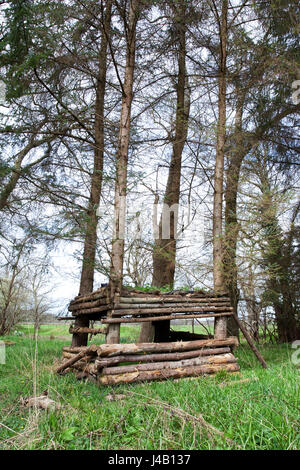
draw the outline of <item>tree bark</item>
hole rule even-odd
[[[86,356],[88,357],[89,356],[96,355],[97,347],[96,345],[92,345],[84,350],[83,350],[62,364],[56,369],[56,373],[60,373],[77,362],[78,361],[82,359]]]
[[[114,310],[112,314],[113,317],[129,315],[133,316],[144,315],[148,315],[159,314],[157,315],[166,314],[188,313],[195,312],[207,312],[207,318],[211,313],[218,312],[225,312],[232,311],[232,307],[230,305],[222,306],[212,306],[208,307],[206,306],[202,306],[198,307],[197,305],[189,306],[187,305],[178,307],[174,306],[170,306],[170,307],[162,305],[154,306],[156,305],[151,305],[151,308],[148,308],[146,303],[145,306],[138,305],[139,308],[129,308],[117,310]]]
[[[110,280],[110,294],[113,302],[117,302],[121,294],[123,277],[124,244],[126,217],[127,166],[128,166],[128,152],[130,136],[131,114],[131,109],[133,97],[133,89],[135,62],[136,46],[136,27],[139,14],[140,0],[131,0],[129,10],[127,37],[127,49],[121,112],[120,125],[116,163],[115,199],[114,208],[114,233],[112,242]],[[107,343],[112,343],[120,339],[120,333],[115,325],[109,327],[106,339]]]
[[[236,253],[239,228],[237,217],[237,199],[240,171],[243,160],[245,156],[245,148],[243,140],[242,122],[244,101],[245,96],[237,89],[237,102],[235,119],[234,134],[232,140],[229,162],[227,173],[225,196],[225,230],[224,253],[223,261],[224,281],[230,297],[235,314],[237,315],[239,297],[239,293],[237,281],[237,276]],[[228,334],[239,337],[239,328],[234,320],[231,317],[228,321],[227,330]]]
[[[219,81],[218,84],[218,113],[217,134],[216,157],[214,180],[213,222],[213,264],[214,290],[217,292],[224,291],[223,262],[222,218],[223,198],[223,186],[224,164],[226,129],[226,84],[227,80],[226,73],[227,45],[227,26],[228,0],[222,0],[222,5],[221,22],[219,27],[220,47]],[[215,338],[224,338],[224,319],[215,319]]]
[[[140,354],[158,352],[190,351],[202,348],[211,347],[237,346],[238,343],[235,337],[231,337],[224,340],[218,340],[214,339],[173,342],[161,343],[143,343],[121,344],[105,344],[97,346],[97,353],[99,357],[113,357],[125,354]],[[88,348],[75,348],[76,351],[86,350]],[[65,351],[72,351],[72,348],[64,348]]]
[[[140,371],[117,375],[101,376],[98,380],[101,385],[115,385],[125,383],[141,382],[145,381],[164,380],[173,378],[196,377],[205,374],[213,374],[223,370],[230,372],[236,372],[240,370],[239,364],[234,363],[229,363],[225,364],[205,364],[201,366],[195,366],[176,369],[148,371]]]
[[[179,361],[185,359],[193,358],[201,356],[215,355],[222,354],[230,353],[230,347],[220,347],[212,349],[210,348],[192,351],[182,352],[155,354],[129,355],[118,356],[111,358],[100,359],[95,361],[96,368],[99,370],[105,367],[107,367],[125,362],[146,362],[173,361]],[[64,354],[69,354],[68,358],[72,357],[72,354],[68,353]]]
[[[158,238],[156,238],[153,250],[153,272],[152,285],[156,287],[163,287],[167,285],[173,288],[175,270],[178,206],[180,195],[180,188],[182,155],[188,131],[189,101],[189,97],[187,100],[186,85],[187,80],[186,73],[186,26],[185,22],[186,8],[185,2],[181,2],[179,7],[174,7],[174,24],[178,33],[178,72],[175,134],[167,184],[163,202],[163,207],[158,229]],[[154,341],[163,341],[168,340],[170,325],[168,321],[163,324],[145,325],[141,330],[140,338],[146,340],[153,336],[153,326],[154,328]]]
[[[109,324],[134,323],[153,321],[153,322],[158,324],[158,330],[159,328],[159,324],[164,323],[166,321],[170,322],[171,320],[180,319],[205,318],[215,317],[221,320],[220,325],[220,331],[221,329],[221,324],[223,329],[222,333],[226,332],[226,327],[227,323],[226,322],[227,316],[231,316],[233,312],[225,312],[223,313],[197,314],[191,315],[179,315],[173,316],[169,315],[165,316],[148,317],[139,318],[141,317],[135,318],[125,318],[127,317],[119,318],[111,318],[103,319],[102,322],[104,324]],[[169,331],[168,340],[170,339],[170,333]],[[219,337],[218,339],[224,339]],[[155,341],[159,343],[161,341]]]
[[[214,356],[200,357],[178,360],[180,361],[173,361],[151,362],[143,364],[128,365],[120,366],[106,367],[102,370],[103,375],[113,375],[131,372],[140,371],[149,371],[181,368],[193,366],[199,366],[205,364],[213,364],[236,363],[237,360],[232,353],[227,353]]]
[[[97,211],[99,206],[102,186],[103,159],[104,155],[104,106],[106,82],[107,64],[107,55],[108,39],[110,32],[112,0],[108,0],[105,10],[102,35],[99,56],[99,63],[96,93],[95,115],[94,128],[95,142],[93,172],[91,179],[91,184],[90,197],[86,217],[85,235],[80,285],[79,291],[81,296],[93,291],[97,236],[97,226],[98,220]],[[74,333],[72,339],[72,346],[80,346],[87,345],[88,339],[88,334],[82,333]],[[89,328],[89,319],[84,317],[77,317],[75,321],[75,327]]]
[[[291,281],[292,280],[290,272],[292,268],[291,263],[291,249],[290,240],[286,240],[281,230],[278,220],[276,202],[273,200],[269,177],[265,169],[261,169],[260,175],[262,184],[262,191],[266,191],[264,204],[262,204],[262,225],[265,230],[264,243],[262,247],[262,255],[266,269],[267,285],[267,293],[273,305],[277,327],[278,339],[279,343],[289,343],[299,339],[300,335],[299,312],[297,308],[297,299],[294,291],[295,287]]]

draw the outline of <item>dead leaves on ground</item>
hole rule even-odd
[[[39,396],[27,397],[22,397],[20,398],[20,402],[23,407],[32,408],[36,408],[46,410],[52,410],[50,411],[58,410],[61,408],[61,404],[57,402],[56,402],[48,397],[48,393],[49,392],[45,391]]]

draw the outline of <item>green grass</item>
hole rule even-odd
[[[43,325],[36,346],[32,336],[32,327],[24,325],[18,328],[18,334],[4,338],[17,343],[6,348],[6,364],[0,367],[0,449],[159,449],[163,450],[184,449],[300,449],[300,408],[299,371],[291,362],[292,349],[287,346],[264,345],[259,347],[269,366],[268,370],[263,370],[250,350],[243,344],[236,352],[241,366],[242,378],[257,378],[257,380],[220,387],[220,383],[225,383],[241,380],[239,375],[230,376],[223,372],[211,377],[122,386],[116,388],[100,387],[89,382],[77,381],[72,373],[62,377],[54,374],[54,366],[59,363],[62,345],[67,345],[68,327],[64,325]],[[47,389],[50,397],[63,405],[59,411],[38,411],[22,407],[19,398],[33,395],[34,382],[39,393]],[[137,340],[138,329],[132,326],[122,328],[122,342]],[[199,420],[200,415],[211,425],[224,433],[231,442],[213,433],[208,433]],[[124,394],[126,399],[110,402],[104,397],[112,393]],[[52,334],[56,339],[49,339]],[[35,363],[37,371],[35,380]]]

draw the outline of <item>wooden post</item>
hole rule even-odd
[[[227,316],[222,316],[215,319],[214,330],[214,338],[217,339],[226,339],[227,337]]]
[[[139,342],[143,343],[146,342],[150,342],[154,341],[154,327],[152,322],[148,322],[146,323],[142,323],[141,328],[139,339]]]
[[[112,323],[114,324],[109,324],[107,328],[106,339],[106,344],[119,344],[120,342],[120,329],[121,323]],[[119,302],[119,296],[115,291],[114,294],[115,300],[114,304],[115,303]],[[112,309],[107,316],[112,317],[113,311]]]
[[[119,344],[120,342],[120,323],[116,324],[111,324],[109,325],[106,337],[106,344]]]
[[[88,342],[88,334],[86,333],[73,333],[72,338],[72,346],[74,347],[87,346]],[[89,320],[88,316],[85,316],[81,315],[76,317],[75,322],[74,328],[89,328]]]
[[[254,353],[264,369],[268,368],[267,367],[267,365],[265,361],[253,342],[250,336],[247,331],[239,320],[236,314],[233,314],[233,317],[238,326],[241,330],[250,347]]]

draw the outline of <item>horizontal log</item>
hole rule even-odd
[[[73,346],[63,346],[62,350],[68,352],[75,354],[87,349],[90,346],[71,347]]]
[[[153,322],[159,321],[170,320],[183,319],[204,318],[230,316],[232,315],[232,311],[228,312],[199,314],[188,315],[171,315],[165,316],[147,317],[125,318],[127,317],[117,318],[104,318],[101,320],[102,324],[125,323]]]
[[[80,295],[75,297],[74,300],[72,300],[71,304],[74,304],[78,302],[82,302],[91,300],[100,299],[104,299],[108,297],[108,287],[103,287],[105,288],[101,288],[89,294],[85,295]]]
[[[165,301],[171,299],[187,299],[187,301],[193,301],[194,298],[197,301],[205,301],[209,300],[213,301],[217,301],[225,299],[228,301],[229,299],[228,294],[224,293],[218,294],[214,293],[200,294],[196,292],[192,293],[183,294],[165,294],[157,295],[157,290],[154,294],[148,293],[146,294],[142,292],[127,293],[125,289],[124,291],[123,289],[121,299],[130,299],[129,302],[133,299],[138,299],[142,302],[148,299],[161,299],[161,301]],[[79,303],[92,301],[100,299],[109,299],[109,291],[108,287],[104,287],[97,290],[89,294],[76,296],[71,302],[72,305]]]
[[[56,370],[57,373],[60,373],[74,364],[80,360],[85,356],[95,355],[97,350],[97,346],[95,345],[91,345],[91,346],[81,351],[77,354],[59,366]]]
[[[71,302],[68,308],[68,310],[73,312],[74,311],[81,309],[99,307],[103,306],[108,305],[108,303],[106,299],[98,299],[98,300],[87,302],[77,302],[74,304]]]
[[[210,309],[226,307],[231,307],[230,302],[210,303],[196,303],[184,302],[164,303],[155,302],[151,303],[138,303],[134,304],[124,303],[116,303],[114,307],[114,311],[120,310],[124,310],[155,309],[171,308],[175,310],[177,308],[183,308],[186,310],[196,308]]]
[[[118,309],[119,305],[112,311],[112,316],[135,315],[146,315],[174,313],[189,312],[222,312],[233,311],[233,308],[229,304],[224,306],[210,306],[200,307],[190,306],[186,305],[186,306],[179,305],[175,307],[161,306],[157,305],[156,307],[147,308],[146,306],[144,309],[143,305],[139,304],[133,308],[122,309]]]
[[[76,354],[77,353],[66,352],[68,351],[63,351],[62,353],[62,357],[68,359],[69,359],[75,356]]]
[[[212,291],[203,293],[205,292],[198,290],[189,291],[183,290],[174,290],[171,292],[163,292],[158,289],[153,288],[147,292],[135,289],[127,288],[122,288],[121,293],[121,297],[143,297],[152,296],[169,297],[173,296],[182,297],[182,296],[190,298],[194,297],[201,298],[211,298],[228,297],[229,293],[225,291],[221,292],[216,292]]]
[[[75,316],[89,314],[95,314],[104,312],[110,309],[111,307],[111,306],[107,304],[102,306],[92,308],[84,309],[79,309],[72,312],[73,315]]]
[[[119,364],[123,362],[148,362],[179,361],[184,359],[188,359],[203,356],[223,354],[230,353],[230,347],[221,347],[219,348],[211,348],[196,350],[195,351],[168,353],[155,354],[126,355],[122,355],[113,357],[96,359],[95,364],[98,370],[113,365]]]
[[[79,366],[76,368],[82,367],[86,367],[89,362],[91,362],[92,358],[92,356],[84,356],[84,357],[69,367],[71,368],[75,368],[75,366]],[[63,355],[63,359],[70,359],[74,357],[74,355],[70,353],[66,352],[63,352],[62,357]]]
[[[134,304],[126,303],[117,303],[113,306],[115,311],[120,310],[124,310],[153,309],[171,308],[175,310],[177,308],[183,308],[187,310],[190,308],[206,308],[210,309],[212,308],[231,307],[230,302],[210,303],[204,302],[206,303],[178,302],[168,303],[166,302],[162,303],[156,302],[151,303],[132,303]]]
[[[194,303],[201,303],[206,302],[204,303],[212,302],[210,303],[221,302],[230,302],[229,297],[218,297],[220,298],[215,297],[211,298],[179,296],[172,295],[164,296],[154,296],[132,297],[120,297],[120,304],[126,304],[155,303],[187,303],[185,302]]]
[[[151,371],[169,369],[174,369],[187,367],[192,366],[199,366],[205,364],[215,364],[236,363],[237,360],[232,353],[228,353],[226,354],[213,356],[201,357],[192,358],[178,361],[171,361],[148,363],[142,364],[128,365],[113,367],[107,367],[102,370],[103,375],[113,375],[131,372],[140,371]]]
[[[85,333],[94,335],[101,334],[106,334],[107,332],[107,328],[97,328],[79,327],[70,327],[69,329],[69,333],[72,334],[76,333],[74,334]]]
[[[205,340],[187,341],[159,343],[143,343],[121,344],[102,344],[97,347],[97,355],[101,357],[110,357],[128,354],[137,354],[157,352],[171,352],[190,351],[208,347],[215,347],[238,346],[238,341],[236,337],[229,337],[229,338],[222,340],[211,339]]]
[[[109,298],[105,296],[95,295],[97,296],[86,296],[82,298],[75,299],[70,302],[69,306],[76,306],[85,303],[90,303],[96,301],[100,303],[100,305],[103,304],[109,303]]]
[[[148,381],[159,380],[163,380],[175,378],[191,377],[200,376],[204,374],[213,374],[223,370],[230,372],[235,372],[240,370],[238,363],[231,363],[229,364],[220,364],[216,365],[206,364],[199,366],[195,366],[183,368],[166,370],[148,371],[139,371],[125,374],[115,375],[103,375],[98,378],[98,383],[102,385],[116,385],[124,383],[128,383]]]

